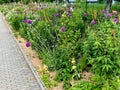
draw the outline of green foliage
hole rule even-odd
[[[22,1],[20,0],[0,0],[0,4],[6,3],[15,2]]]
[[[4,3],[4,1],[2,0],[0,0],[0,4]]]
[[[53,81],[51,81],[49,77],[51,76],[49,74],[44,72],[41,77],[42,80],[45,86],[45,87],[50,88],[52,88],[57,85],[57,82]]]
[[[28,4],[30,2],[34,2],[35,0],[0,0],[0,4],[6,3],[17,2],[22,2],[24,4]],[[38,1],[38,0],[35,1],[39,2]]]
[[[14,15],[10,17],[11,23],[10,24],[13,28],[15,30],[19,30],[20,28],[20,22],[22,21],[23,17],[20,15],[18,15],[14,14],[16,15],[12,14]]]
[[[116,10],[116,11],[120,12],[120,8],[119,10],[120,6],[119,5],[120,1],[119,3],[112,5],[111,9],[112,7],[112,10]]]
[[[105,75],[107,77],[111,76],[113,77],[115,75],[120,74],[119,68],[120,68],[119,64],[120,60],[119,54],[120,50],[119,39],[119,30],[120,29],[116,28],[110,26],[114,26],[108,21],[104,22],[103,24],[99,25],[99,26],[98,30],[94,31],[95,30],[90,30],[88,34],[88,37],[84,43],[83,48],[83,52],[88,62],[88,64],[91,64],[92,65],[92,69],[94,73],[101,75]]]
[[[49,75],[48,74],[44,74],[41,76],[41,80],[42,79],[44,83],[47,88],[50,88],[52,83],[50,83]]]
[[[77,83],[73,85],[70,89],[71,90],[118,90],[119,89],[120,81],[119,82],[120,78],[116,77],[118,78],[113,77],[112,79],[105,79],[105,77],[97,75],[95,75],[93,76],[91,81],[81,80],[79,84]]]
[[[80,53],[75,50],[79,48],[80,48],[80,43],[81,33],[85,34],[84,33],[83,31],[82,33],[82,28],[84,31],[85,27],[81,27],[83,26],[82,21],[83,23],[81,16],[82,16],[82,12],[79,12],[79,8],[78,11],[76,8],[76,10],[77,11],[72,13],[72,17],[68,17],[65,12],[64,14],[63,12],[63,17],[61,17],[61,27],[65,26],[64,27],[66,28],[65,32],[62,32],[60,29],[60,33],[58,35],[59,39],[58,37],[58,43],[59,47],[64,49],[68,50],[68,51],[70,55],[70,57],[77,57],[77,53],[78,54]],[[63,22],[64,21],[66,22]],[[79,42],[79,45],[78,44]]]
[[[21,3],[26,4],[27,4],[31,1],[29,0],[22,0]]]
[[[67,80],[62,83],[64,83],[63,88],[64,90],[68,90],[71,86],[71,84],[69,80]]]

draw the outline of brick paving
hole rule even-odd
[[[21,49],[17,42],[14,39],[9,29],[2,18],[1,13],[0,16],[0,90],[45,90],[41,81],[38,80],[38,76],[36,79],[37,74],[32,72],[34,72],[34,69],[33,68],[29,68],[31,67],[26,60],[25,56],[24,55],[20,49]]]

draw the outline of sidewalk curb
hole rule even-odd
[[[21,52],[24,58],[28,65],[36,80],[38,84],[41,89],[42,90],[46,90],[46,88],[44,84],[38,74],[30,61],[27,57],[25,53],[17,40],[12,32],[12,31],[6,21],[4,16],[0,11],[0,16],[1,14],[2,18],[8,29],[8,31],[12,36],[13,39],[18,46],[18,48]]]

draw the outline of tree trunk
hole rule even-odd
[[[105,8],[107,14],[108,12],[109,14],[110,10],[112,4],[112,0],[106,0],[106,7]]]

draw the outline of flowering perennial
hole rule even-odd
[[[111,16],[111,14],[109,12],[106,16],[108,17],[106,18],[110,18]]]
[[[115,24],[118,23],[118,18],[114,18],[114,22]]]
[[[91,22],[91,25],[94,25],[95,23],[95,21],[93,19]]]
[[[27,22],[28,24],[32,24],[32,20],[28,19]]]
[[[26,47],[30,47],[30,42],[26,42]]]
[[[63,32],[67,29],[64,27],[62,27],[61,30]]]

